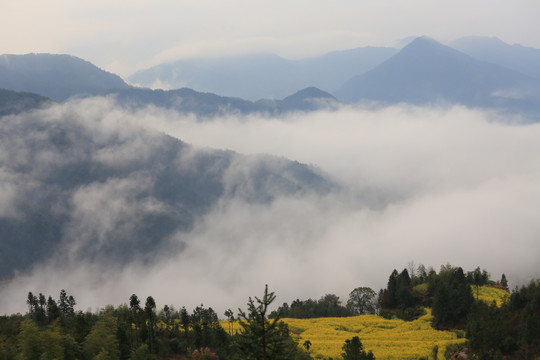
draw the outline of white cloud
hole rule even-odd
[[[25,311],[24,299],[28,291],[56,294],[62,286],[75,296],[81,309],[125,302],[133,292],[142,297],[152,295],[161,304],[194,307],[202,302],[221,313],[226,309],[244,306],[248,296],[259,295],[267,282],[277,294],[279,303],[301,298],[317,298],[327,293],[337,293],[344,301],[349,291],[358,286],[384,287],[392,268],[403,269],[410,260],[437,268],[447,262],[471,270],[478,266],[486,268],[496,280],[504,271],[512,286],[540,277],[538,266],[540,226],[536,215],[540,213],[540,124],[520,125],[505,123],[501,115],[458,107],[444,109],[397,106],[378,110],[346,108],[337,111],[290,115],[284,118],[246,117],[226,117],[200,123],[194,118],[152,108],[137,112],[122,112],[109,103],[94,101],[69,111],[93,112],[91,117],[106,119],[94,129],[97,139],[106,139],[130,122],[160,130],[197,145],[223,149],[230,148],[246,154],[273,154],[315,165],[346,186],[344,190],[321,196],[278,197],[271,205],[249,204],[237,198],[224,199],[197,223],[189,234],[179,232],[171,240],[184,244],[184,252],[172,253],[149,266],[135,263],[125,267],[102,267],[82,261],[73,268],[60,262],[45,265],[5,286],[3,312]],[[138,218],[137,214],[163,210],[158,203],[131,201],[149,186],[151,180],[143,178],[92,184],[79,190],[72,199],[78,204],[73,226],[109,231]],[[179,159],[179,166],[189,167],[198,154],[192,152]],[[109,211],[98,214],[103,207],[97,205],[105,199],[111,204]],[[246,171],[251,171],[247,160],[238,165]],[[127,129],[124,135],[128,138],[139,131]]]
[[[144,174],[132,174],[128,179],[110,179],[102,183],[94,183],[78,188],[71,197],[72,204],[70,222],[66,225],[64,239],[67,248],[74,260],[78,260],[75,256],[84,258],[85,254],[78,253],[82,248],[86,250],[98,250],[106,244],[113,242],[117,237],[124,238],[130,234],[134,236],[138,226],[145,216],[163,213],[168,209],[154,198],[144,194],[152,185],[152,180]]]

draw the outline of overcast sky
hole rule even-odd
[[[427,0],[243,0],[76,0],[3,0],[0,14],[0,53],[20,54],[33,52],[66,53],[80,57],[121,76],[128,76],[136,70],[160,63],[181,58],[263,51],[276,53],[287,58],[299,58],[331,51],[369,45],[391,45],[404,37],[426,35],[441,41],[451,41],[466,35],[495,36],[508,43],[540,48],[540,21],[540,2],[536,0],[443,0],[439,1]]]

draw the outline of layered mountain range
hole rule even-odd
[[[460,39],[447,46],[425,36],[413,40],[401,49],[368,47],[329,53],[319,57],[293,61],[269,54],[261,54],[220,58],[186,60],[156,66],[147,70],[142,70],[129,77],[129,81],[146,87],[136,87],[129,85],[117,76],[102,70],[83,60],[65,55],[32,54],[26,55],[4,55],[0,57],[0,88],[35,93],[60,102],[75,96],[80,97],[102,95],[115,95],[121,105],[132,107],[157,106],[209,117],[230,112],[244,114],[256,112],[274,115],[292,111],[308,111],[335,107],[339,102],[391,104],[395,103],[428,104],[460,104],[472,107],[496,108],[533,115],[540,111],[540,50],[516,45],[511,46],[497,39],[472,37]],[[164,85],[175,90],[150,90],[155,84]]]
[[[293,111],[331,110],[343,103],[438,105],[454,104],[522,113],[537,121],[540,110],[539,50],[508,45],[492,39],[464,39],[448,47],[428,38],[417,38],[401,49],[363,48],[331,53],[315,58],[293,62],[270,55],[180,62],[159,66],[133,75],[128,80],[145,84],[164,83],[191,86],[172,90],[155,90],[130,85],[119,77],[76,57],[44,54],[2,55],[0,59],[0,107],[0,279],[10,279],[17,271],[27,271],[37,264],[53,259],[71,261],[90,259],[119,264],[138,260],[151,262],[153,254],[182,251],[182,234],[190,231],[196,222],[224,199],[266,204],[281,196],[321,195],[339,187],[322,172],[314,167],[282,158],[264,155],[248,156],[229,151],[196,148],[177,139],[134,126],[128,126],[107,116],[117,107],[135,110],[157,107],[193,114],[199,119],[211,120],[215,115],[256,113],[279,115]],[[242,100],[237,94],[252,94]]]
[[[442,103],[461,104],[472,107],[490,107],[529,111],[539,110],[538,103],[540,96],[540,80],[499,65],[479,60],[459,51],[443,45],[429,38],[417,38],[397,54],[366,73],[354,77],[344,84],[336,93],[337,97],[348,102],[373,101],[388,104],[401,102],[418,105]]]

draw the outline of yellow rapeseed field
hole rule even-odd
[[[331,358],[336,359],[341,359],[341,349],[346,339],[358,336],[367,351],[371,350],[377,359],[417,359],[421,357],[430,355],[435,344],[439,347],[439,353],[442,354],[448,345],[462,342],[466,339],[458,339],[456,333],[449,331],[438,331],[432,328],[431,324],[432,316],[428,308],[428,313],[416,320],[408,322],[397,319],[387,319],[374,315],[364,315],[352,317],[335,318],[296,319],[286,318],[282,320],[289,325],[291,332],[297,336],[299,344],[303,344],[308,339],[312,344],[310,351],[314,358],[325,359]],[[227,330],[229,325],[228,321],[223,321],[222,326]],[[234,323],[233,332],[239,329],[238,323]]]
[[[385,319],[376,315],[367,315],[339,318],[326,318],[300,319],[284,318],[283,321],[287,324],[301,346],[308,339],[311,343],[310,352],[315,359],[341,359],[341,348],[346,340],[358,335],[366,351],[372,350],[377,360],[395,360],[418,359],[422,357],[431,357],[434,346],[438,346],[439,359],[442,357],[448,345],[462,343],[466,341],[463,337],[463,331],[438,331],[431,326],[432,318],[431,311],[428,307],[425,315],[413,321],[405,321],[397,319]],[[494,300],[499,305],[509,297],[509,293],[504,290],[485,286],[479,288],[479,299],[490,303]],[[239,331],[241,326],[236,322],[230,324],[227,320],[220,322],[226,331]],[[472,292],[476,295],[474,288]]]
[[[485,301],[490,304],[494,301],[499,306],[510,298],[510,293],[506,290],[494,287],[486,286],[480,286],[479,289],[478,296],[479,300]],[[472,288],[475,298],[476,296],[476,289],[475,287]]]
[[[356,335],[360,338],[366,350],[371,350],[377,359],[416,359],[420,357],[430,355],[435,344],[439,347],[439,351],[443,353],[447,345],[463,342],[464,338],[459,340],[455,332],[433,330],[431,324],[432,316],[430,312],[414,321],[408,322],[396,319],[389,320],[375,315],[363,315],[354,317],[342,318],[296,319],[284,319],[293,332],[298,332],[300,345],[307,339],[312,343],[311,351],[315,358],[330,358],[339,359],[344,341]]]

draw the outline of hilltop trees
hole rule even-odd
[[[370,314],[374,314],[376,311],[376,295],[375,291],[368,287],[358,287],[351,291],[347,303],[347,308],[353,315]]]
[[[460,324],[464,324],[472,304],[474,300],[470,286],[461,267],[450,267],[442,270],[434,284],[434,296],[432,308],[432,312],[434,317],[434,324],[438,327],[453,327]]]
[[[290,306],[286,303],[279,307],[277,311],[270,314],[270,317],[275,317],[279,313],[281,317],[296,318],[305,318],[328,317],[341,317],[354,315],[347,307],[342,305],[339,297],[334,294],[326,294],[318,300],[309,299],[307,300],[300,300],[298,299],[293,301]]]
[[[411,320],[423,313],[421,306],[421,299],[413,293],[413,282],[407,269],[405,269],[400,273],[395,269],[394,269],[388,279],[387,288],[380,292],[378,301],[381,308],[381,315],[388,317],[394,316],[394,315],[407,320]]]
[[[474,298],[472,294],[471,286],[475,286],[477,299],[480,286],[490,283],[488,272],[477,267],[473,272],[465,273],[461,267],[454,267],[448,264],[442,266],[438,274],[433,270],[427,271],[424,266],[420,265],[411,277],[405,268],[400,274],[394,269],[388,280],[387,288],[382,291],[379,296],[379,303],[382,309],[381,314],[388,317],[397,316],[409,321],[423,313],[422,307],[432,307],[432,313],[434,317],[434,326],[441,328],[445,328],[458,326],[463,327]]]

